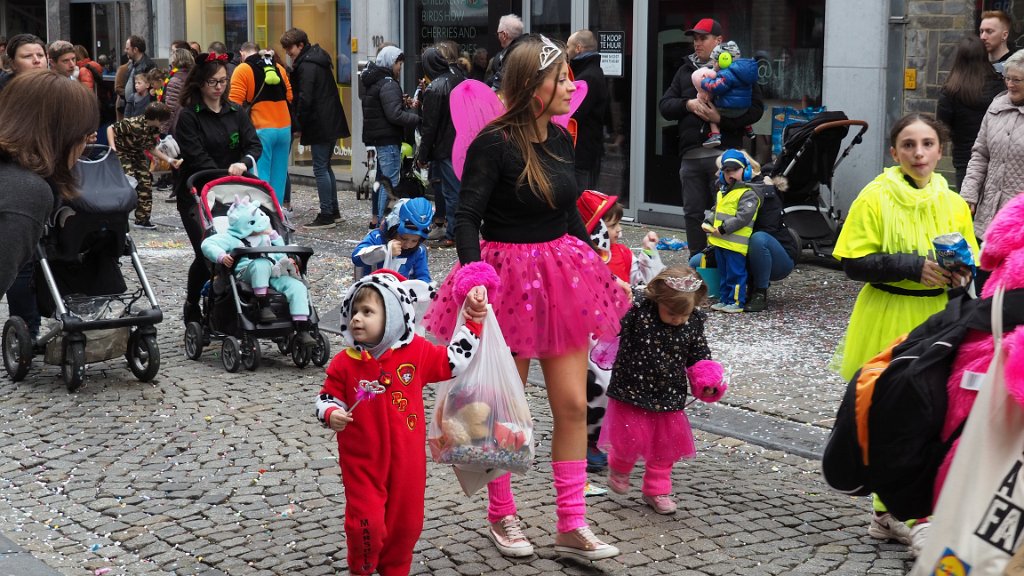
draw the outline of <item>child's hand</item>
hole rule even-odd
[[[342,432],[353,419],[348,412],[343,409],[339,408],[332,412],[329,421],[329,426],[333,431]]]
[[[233,257],[228,254],[224,254],[221,258],[220,261],[223,265],[229,268],[233,267],[234,261]]]
[[[169,162],[170,165],[175,169],[179,169],[183,162],[183,159],[178,158],[180,159],[174,159]]]
[[[722,235],[719,229],[710,224],[705,222],[701,226],[704,231],[712,236],[721,237]]]
[[[390,255],[394,257],[400,256],[402,250],[400,242],[393,240],[388,243]]]
[[[654,249],[659,240],[657,233],[653,231],[649,231],[645,237],[642,242],[642,248],[645,250],[650,250]]]
[[[625,291],[627,299],[631,299],[633,294],[632,292],[632,288],[630,284],[617,277],[616,276],[616,280],[620,288],[621,288]]]
[[[482,286],[475,286],[467,295],[463,313],[467,321],[482,322],[487,314],[487,300],[486,289]]]

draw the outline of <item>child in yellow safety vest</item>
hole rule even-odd
[[[747,262],[748,245],[760,204],[760,198],[748,184],[755,174],[760,172],[760,166],[742,150],[728,149],[717,159],[719,188],[715,206],[709,213],[709,218],[702,226],[709,236],[707,241],[714,251],[720,274],[719,301],[710,307],[714,310],[730,313],[742,313],[746,302],[746,289],[748,281]]]

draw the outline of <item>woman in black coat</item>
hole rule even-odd
[[[232,175],[237,176],[253,169],[261,154],[262,146],[248,114],[239,106],[228,101],[227,86],[228,82],[227,57],[201,53],[186,79],[183,89],[182,106],[175,130],[175,138],[179,145],[183,162],[175,186],[177,208],[196,256],[188,272],[186,301],[184,308],[184,323],[200,320],[199,298],[202,287],[209,278],[209,270],[200,249],[204,234],[198,215],[198,203],[187,188],[188,177],[202,170],[225,169]]]
[[[993,69],[982,41],[976,36],[970,35],[963,38],[959,43],[952,68],[942,88],[938,102],[937,118],[950,128],[953,146],[952,159],[955,170],[958,190],[963,181],[971,155],[971,150],[977,137],[985,113],[995,96],[1005,89],[1001,78]]]

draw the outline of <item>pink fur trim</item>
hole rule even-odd
[[[985,235],[985,244],[981,256],[981,266],[987,270],[994,270],[1000,263],[1014,252],[1024,248],[1024,228],[1021,224],[1024,220],[1024,194],[1018,194],[999,210],[987,228]]]
[[[721,364],[712,360],[700,360],[686,370],[694,396],[705,402],[716,402],[722,398],[728,388],[728,383],[724,381],[724,371]]]
[[[1024,406],[1024,327],[1019,327],[1004,337],[1004,347],[1006,351],[1006,360],[1004,365],[1005,383],[1008,393],[1019,405]]]
[[[492,295],[500,288],[500,280],[494,268],[488,263],[481,261],[477,261],[461,267],[456,271],[452,291],[455,302],[461,302],[472,288],[483,285]]]

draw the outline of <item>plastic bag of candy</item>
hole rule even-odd
[[[951,271],[969,269],[973,270],[975,266],[973,255],[967,242],[959,232],[954,232],[937,236],[933,241],[937,262],[945,269]]]
[[[438,385],[434,410],[427,435],[432,457],[435,462],[453,465],[466,494],[470,495],[492,479],[507,472],[525,473],[532,463],[535,452],[533,441],[533,422],[515,363],[493,312],[488,304],[488,314],[483,323],[480,346],[469,365],[458,377]]]

